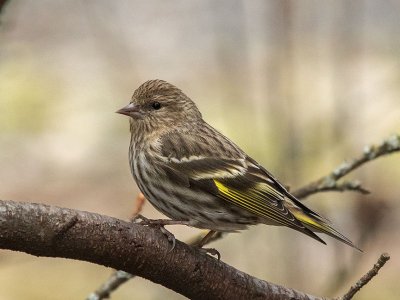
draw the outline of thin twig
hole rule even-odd
[[[378,263],[375,263],[372,269],[367,272],[364,276],[360,278],[356,284],[350,287],[349,291],[343,296],[337,299],[340,300],[348,300],[352,299],[357,292],[370,281],[373,277],[377,275],[379,270],[381,269],[390,258],[389,254],[387,253],[383,253],[379,258],[377,262]]]
[[[141,193],[140,193],[136,200],[136,202],[135,209],[133,210],[131,219],[135,216],[141,213],[141,212],[146,201],[146,200],[145,196]]]
[[[124,283],[135,276],[131,274],[120,270],[115,272],[93,293],[89,295],[86,300],[97,300],[109,298],[111,293]]]
[[[316,188],[314,192],[315,193],[320,192],[337,191],[335,192],[355,191],[359,192],[362,194],[368,194],[371,192],[361,186],[361,182],[357,180],[353,180],[355,181],[344,181],[340,183],[336,182],[335,181],[333,185],[321,185],[317,187]]]
[[[392,135],[377,146],[374,145],[365,147],[363,153],[360,157],[341,164],[341,165],[328,175],[308,184],[303,187],[296,190],[292,193],[295,196],[299,199],[304,198],[312,194],[323,191],[335,191],[356,190],[365,193],[369,192],[366,189],[362,188],[360,183],[356,181],[354,182],[349,181],[341,183],[337,183],[338,180],[365,163],[384,155],[390,154],[397,151],[400,151],[400,135]]]

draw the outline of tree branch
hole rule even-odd
[[[86,300],[99,300],[109,298],[111,293],[118,288],[123,284],[136,276],[121,270],[113,272],[111,276],[93,293],[88,296]],[[132,218],[141,213],[143,207],[146,199],[142,193],[140,193],[136,200],[135,208],[132,214]],[[204,239],[209,230],[203,230],[201,233],[184,242],[189,245],[195,245]],[[215,232],[211,239],[207,242],[209,243],[216,240],[222,238],[225,234],[221,232]]]
[[[348,300],[352,299],[357,292],[370,281],[373,277],[377,275],[379,270],[381,269],[390,258],[389,254],[385,253],[383,253],[379,258],[376,264],[374,264],[373,268],[366,273],[355,285],[351,287],[347,293],[342,297],[338,298],[338,300]]]
[[[88,296],[86,300],[99,300],[109,298],[111,293],[118,288],[127,281],[135,277],[135,275],[130,274],[124,271],[119,270],[112,273],[110,277],[93,293]],[[205,230],[199,234],[185,241],[186,244],[191,245],[195,245],[201,241],[209,231]],[[222,238],[226,233],[216,232],[213,236],[209,242],[215,241]]]
[[[357,181],[346,181],[342,183],[337,183],[338,180],[365,163],[384,155],[390,154],[397,151],[400,151],[400,135],[392,135],[377,146],[374,145],[365,147],[363,153],[360,157],[347,162],[342,163],[341,165],[329,174],[294,191],[292,194],[299,199],[304,198],[312,194],[324,191],[338,191],[355,190],[364,193],[368,193],[368,191],[361,187],[361,184]]]
[[[71,258],[90,262],[110,267],[143,277],[152,281],[158,283],[192,299],[323,299],[255,278],[232,267],[204,253],[198,249],[177,241],[173,251],[169,252],[170,244],[163,234],[157,229],[123,221],[112,217],[86,212],[40,204],[6,201],[0,200],[0,248],[20,251],[39,256]]]

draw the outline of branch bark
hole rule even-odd
[[[136,276],[131,274],[124,271],[119,270],[112,273],[110,277],[103,283],[101,285],[97,290],[89,295],[85,300],[99,300],[109,298],[111,293],[118,288],[123,284]],[[204,229],[201,233],[184,242],[188,245],[195,245],[201,241],[206,235],[209,231]],[[222,238],[226,233],[216,232],[213,237],[208,241],[210,242],[215,241]]]
[[[97,214],[41,204],[6,201],[0,200],[0,248],[25,252],[36,256],[59,257],[68,258],[86,261],[110,267],[143,277],[160,284],[192,299],[323,299],[288,288],[258,279],[236,269],[204,253],[198,249],[177,241],[173,251],[169,252],[170,246],[169,242],[161,232],[153,228],[127,222],[114,218]]]

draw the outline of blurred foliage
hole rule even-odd
[[[37,73],[39,70],[35,69],[30,65],[31,61],[7,61],[2,63],[0,71],[0,88],[1,94],[0,109],[1,113],[0,124],[0,133],[18,134],[25,133],[41,133],[46,131],[52,109],[51,102],[52,95],[51,90],[53,84],[49,78],[43,77],[43,72]]]

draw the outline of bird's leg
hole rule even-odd
[[[189,225],[189,221],[178,220],[162,219],[149,219],[139,214],[137,214],[132,218],[132,222],[136,222],[137,220],[141,220],[138,224],[146,226],[156,227],[159,228],[162,233],[167,237],[168,241],[172,243],[172,248],[168,251],[172,251],[174,249],[176,242],[175,236],[163,226],[168,225]]]
[[[196,244],[197,247],[212,255],[216,255],[219,261],[221,257],[221,256],[219,252],[214,248],[203,248],[203,246],[207,244],[212,238],[216,231],[212,230],[210,230],[199,243]]]
[[[217,231],[210,230],[197,244],[196,246],[200,248],[201,248],[209,242],[215,233]]]

